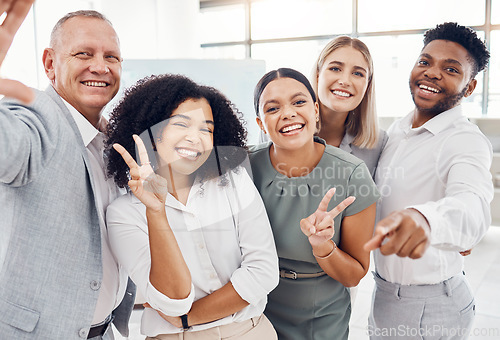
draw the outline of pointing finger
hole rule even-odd
[[[374,250],[381,247],[383,240],[401,224],[402,218],[399,214],[394,213],[383,219],[376,225],[373,237],[364,245],[364,250],[369,251]]]

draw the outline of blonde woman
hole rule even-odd
[[[381,153],[387,141],[387,134],[378,128],[378,121],[375,104],[374,70],[372,58],[366,45],[358,39],[345,36],[339,36],[330,41],[321,51],[313,68],[311,83],[318,97],[320,119],[318,136],[325,140],[327,144],[337,147],[356,156],[365,162],[372,176],[374,176]]]

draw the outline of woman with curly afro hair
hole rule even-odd
[[[116,200],[108,207],[106,217],[111,247],[121,266],[125,268],[146,301],[141,329],[148,339],[179,339],[179,333],[190,332],[195,338],[212,339],[276,339],[276,332],[263,313],[269,292],[276,287],[278,280],[277,256],[269,221],[262,201],[244,165],[248,163],[245,141],[246,132],[239,118],[239,112],[227,98],[214,88],[199,85],[184,76],[168,74],[143,78],[126,91],[123,98],[111,114],[107,145],[109,152],[108,172],[120,187],[129,186],[129,192]]]

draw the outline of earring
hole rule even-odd
[[[316,122],[319,122],[319,115],[317,115],[316,118]]]

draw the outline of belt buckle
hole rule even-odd
[[[298,279],[298,275],[297,272],[296,272],[292,270],[285,270],[285,273],[288,274],[292,275],[293,276],[289,279],[296,280]]]

